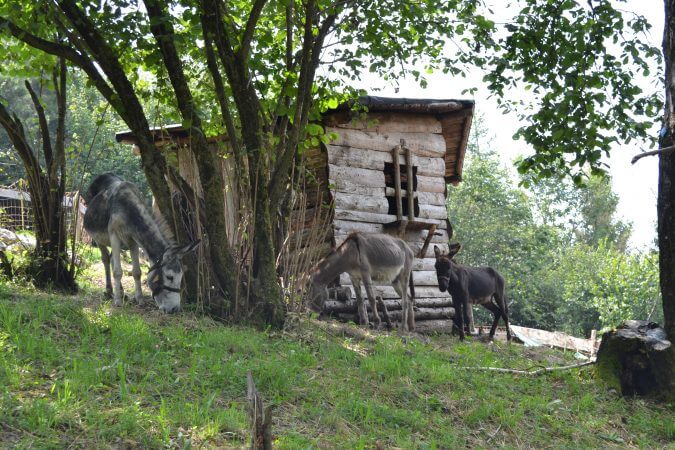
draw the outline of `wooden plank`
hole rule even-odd
[[[339,128],[343,128],[367,131],[371,131],[379,133],[398,132],[429,133],[442,133],[442,127],[441,123],[435,116],[429,115],[411,114],[392,112],[370,112],[364,117],[357,117],[345,122],[337,118],[330,124]]]
[[[407,193],[408,217],[408,221],[413,221],[414,217],[414,204],[413,187],[413,183],[410,181],[413,180],[413,173],[412,156],[410,148],[406,146],[404,150],[405,151],[406,169],[406,175],[407,181],[406,185]]]
[[[384,197],[386,192],[384,187],[359,186],[354,184],[348,180],[335,180],[331,187],[335,197],[340,193],[352,194],[379,197]],[[391,188],[393,193],[393,188]]]
[[[343,209],[347,210],[368,212],[380,214],[387,214],[389,209],[389,204],[385,196],[379,197],[368,196],[340,193],[336,193],[334,200],[336,209]]]
[[[358,211],[353,211],[345,209],[341,209],[335,208],[335,219],[344,220],[349,220],[357,222],[382,223],[387,223],[396,221],[396,216],[392,214],[381,214]],[[433,219],[429,219],[421,217],[416,217],[415,222],[435,223],[439,229],[447,229],[448,225],[445,222],[446,216],[443,220]]]
[[[328,162],[335,165],[353,167],[368,168],[374,170],[384,170],[384,163],[393,163],[392,149],[386,152],[385,151],[364,149],[334,145],[326,145],[328,156]],[[417,175],[443,177],[445,172],[445,160],[441,157],[426,157],[413,154],[413,166],[417,166]],[[399,157],[399,164],[405,164],[405,157],[401,154]]]
[[[428,320],[448,320],[454,317],[454,308],[448,307],[446,308],[419,308],[414,310],[415,320],[423,321]],[[357,321],[358,317],[356,311],[351,312],[345,312],[335,313],[340,320],[349,321]],[[402,310],[398,309],[387,312],[392,321],[401,321]],[[382,310],[378,308],[379,317],[384,324],[384,318]],[[373,316],[369,311],[368,316],[369,321],[373,322]]]
[[[326,301],[324,305],[324,311],[331,312],[355,312],[357,309],[357,304],[355,298],[344,302],[333,300]],[[449,296],[444,298],[424,298],[416,299],[415,306],[419,308],[443,308],[452,307],[453,303]],[[383,301],[389,310],[401,310],[401,304],[400,299],[388,299]],[[368,310],[370,310],[370,305],[365,296],[364,299]]]
[[[333,220],[333,226],[335,235],[348,235],[353,232],[376,233],[383,233],[383,224],[375,223],[359,222],[340,220]],[[425,240],[428,234],[428,230],[421,230],[417,231],[407,231],[402,239],[412,242],[421,241]],[[437,227],[437,228],[432,239],[432,243],[447,243],[448,241],[447,229],[441,229]]]
[[[419,217],[426,219],[447,219],[448,215],[447,210],[445,206],[429,205],[419,203]]]
[[[329,180],[332,182],[345,181],[362,186],[378,187],[385,188],[385,179],[383,171],[349,167],[337,166],[333,164],[329,164]]]
[[[394,178],[394,193],[396,205],[396,212],[397,220],[401,221],[402,217],[402,194],[401,185],[400,162],[400,152],[402,146],[398,145],[393,148],[392,153],[393,164]],[[386,181],[386,175],[385,178]]]
[[[438,284],[437,278],[435,270],[429,271],[417,271],[413,270],[413,280],[416,287],[418,286],[422,287],[423,286],[428,287],[437,288]],[[351,281],[347,273],[340,274],[340,284],[344,286],[351,285]],[[365,296],[365,289],[364,294]]]
[[[437,286],[436,287],[430,286],[416,286],[415,288],[416,298],[447,298],[448,296],[447,292],[440,292]],[[374,286],[373,289],[376,296],[380,296],[384,299],[398,299],[400,298],[392,286]],[[344,286],[352,291],[351,299],[355,298],[351,284],[345,284]],[[363,295],[365,295],[365,290],[362,288]]]
[[[416,258],[413,263],[413,270],[428,271],[435,271],[435,265],[436,261],[435,257],[427,257],[425,258]],[[431,250],[429,253],[433,253]],[[433,249],[433,244],[431,246]]]
[[[445,194],[446,190],[446,184],[443,178],[434,177],[430,177],[418,175],[417,178],[417,191],[432,192],[442,193]]]
[[[512,331],[522,334],[535,340],[545,345],[588,353],[594,352],[596,348],[595,346],[600,345],[598,341],[593,342],[592,340],[573,337],[561,332],[553,332],[542,330],[511,325]]]
[[[433,205],[444,206],[447,200],[444,194],[439,192],[425,192],[415,191],[414,197],[417,198],[420,204],[428,204]],[[387,187],[385,191],[386,196],[394,196],[395,194],[394,189]],[[403,197],[407,197],[407,194],[404,190]]]
[[[424,320],[416,321],[416,325],[415,332],[426,334],[431,333],[451,333],[452,331],[453,324],[452,320],[446,320],[438,319],[436,320]]]
[[[337,138],[330,144],[359,148],[377,150],[385,152],[390,152],[393,147],[400,144],[401,139],[406,140],[406,146],[410,148],[415,155],[431,157],[443,157],[446,152],[446,145],[443,136],[438,134],[420,133],[409,133],[391,132],[384,134],[366,131],[345,129],[330,127],[326,127],[326,133],[333,132],[337,134]]]
[[[406,232],[401,238],[408,243],[408,244],[413,250],[417,249],[419,251],[423,246],[426,240],[425,235],[420,235],[419,232]],[[442,235],[435,234],[431,237],[430,242],[431,249],[426,254],[433,254],[433,245],[441,246],[448,243],[447,234],[443,233]],[[341,230],[334,230],[334,239],[341,244],[349,235],[353,231]],[[394,236],[397,235],[393,232],[385,233]],[[414,254],[417,258],[418,253]],[[369,232],[368,230],[363,232]]]
[[[424,240],[419,240],[417,241],[406,241],[415,255],[419,254],[421,249],[424,244]],[[431,244],[437,246],[444,252],[446,253],[450,250],[446,239],[442,242],[434,242]],[[335,234],[334,237],[337,247],[348,238],[348,234]],[[440,237],[435,236],[432,240],[437,240],[441,241],[444,240]]]

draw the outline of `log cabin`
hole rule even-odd
[[[309,150],[305,154],[305,164],[315,180],[314,188],[321,192],[326,214],[331,214],[325,222],[332,224],[327,241],[330,247],[339,246],[351,232],[390,233],[403,237],[416,254],[412,277],[415,285],[417,328],[421,331],[447,331],[451,329],[452,303],[447,294],[439,292],[434,267],[433,244],[447,251],[452,231],[446,208],[448,184],[458,184],[461,180],[463,163],[474,110],[474,101],[389,98],[368,96],[361,98],[358,105],[344,105],[322,115],[325,133],[331,138],[329,143]],[[335,283],[336,301],[327,302],[325,312],[341,319],[353,320],[356,309],[353,291],[348,276],[344,274]],[[400,308],[397,295],[391,286],[377,286],[376,290],[393,312],[392,319]],[[300,243],[299,251],[315,251],[324,255],[331,249],[315,246],[302,248]],[[308,227],[315,225],[310,221]]]

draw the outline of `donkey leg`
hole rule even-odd
[[[465,318],[467,307],[468,302],[463,298],[459,296],[453,296],[453,305],[455,309],[455,325],[458,329],[460,341],[465,341]]]
[[[500,308],[492,302],[483,304],[484,307],[493,313],[494,317],[493,323],[490,332],[489,336],[491,341],[494,339],[494,335],[500,318],[502,314]]]
[[[99,246],[101,257],[105,272],[106,284],[106,297],[112,298],[113,294],[113,288],[111,278],[111,268],[110,266],[111,262],[110,253],[106,246]]]
[[[143,301],[143,297],[141,281],[141,271],[139,259],[139,248],[135,245],[130,245],[130,253],[132,261],[132,273],[135,283],[135,297],[136,303],[140,305]]]
[[[466,321],[465,325],[468,327],[468,331],[470,335],[472,335],[476,334],[474,319],[472,305],[471,301],[468,301],[466,305],[465,306],[465,315]]]
[[[356,278],[350,277],[355,292],[357,304],[357,313],[359,317],[359,325],[366,325],[369,323],[365,303],[364,304],[361,288],[361,280]]]
[[[386,305],[383,300],[381,296],[377,296],[377,300],[383,312],[384,319],[387,324],[387,328],[390,330],[392,329],[392,325],[391,321]]]
[[[369,275],[366,274],[363,279],[363,281],[368,298],[372,313],[374,321],[375,326],[376,330],[381,328],[381,320],[378,313],[377,308],[376,298],[373,292],[372,285],[372,281]]]
[[[120,256],[121,248],[121,243],[118,237],[114,233],[111,234],[112,264],[112,269],[114,281],[113,297],[114,305],[117,306],[121,306],[124,293],[123,292],[123,288],[121,283],[122,273],[121,260]]]
[[[501,294],[495,294],[495,299],[501,311],[501,315],[505,323],[507,336],[507,341],[510,342],[511,340],[511,335],[508,315],[508,304],[506,298]]]
[[[401,330],[405,332],[415,330],[414,308],[413,301],[407,294],[408,284],[408,279],[403,280],[403,277],[398,277],[392,284],[392,285],[397,293],[401,298],[402,314]],[[405,323],[406,327],[403,326]]]

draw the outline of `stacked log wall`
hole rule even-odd
[[[434,267],[433,244],[447,252],[449,239],[446,203],[446,142],[443,125],[437,116],[399,113],[374,113],[363,119],[344,122],[344,116],[337,116],[327,122],[326,133],[338,136],[329,144],[324,146],[328,171],[328,185],[334,201],[333,236],[334,243],[337,247],[353,232],[397,234],[395,230],[385,231],[384,225],[398,220],[396,214],[390,214],[391,209],[387,196],[395,196],[394,188],[386,186],[385,164],[393,162],[392,149],[404,140],[405,146],[411,150],[413,167],[417,167],[415,196],[420,209],[415,221],[437,226],[424,255],[419,255],[429,230],[408,230],[401,237],[409,244],[415,255],[412,277],[415,285],[418,329],[426,331],[449,331],[454,310],[449,295],[439,291]],[[326,312],[341,320],[357,320],[355,296],[348,274],[341,274],[339,281],[340,285],[349,289],[350,299],[346,302],[333,301],[326,304]],[[375,286],[376,294],[383,298],[389,309],[392,320],[398,320],[400,313],[400,299],[391,285]],[[399,156],[399,165],[405,165],[405,154]]]

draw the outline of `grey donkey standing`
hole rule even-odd
[[[464,341],[465,333],[465,319],[472,322],[473,315],[469,313],[472,304],[480,304],[493,313],[494,319],[490,332],[490,339],[493,339],[500,317],[504,319],[507,335],[507,341],[511,340],[508,315],[508,306],[505,296],[505,280],[493,267],[473,267],[461,265],[455,262],[453,258],[461,248],[461,244],[451,244],[448,255],[444,255],[438,247],[434,246],[436,261],[435,266],[440,291],[451,293],[455,310],[455,322],[459,331],[460,339]],[[473,323],[469,323],[469,328],[473,329]]]
[[[135,283],[135,300],[140,303],[143,297],[141,286],[141,271],[139,259],[139,247],[143,248],[153,264],[148,273],[148,284],[157,305],[162,312],[171,313],[178,311],[180,307],[180,290],[183,272],[180,260],[183,255],[195,249],[199,241],[181,247],[176,245],[163,220],[155,218],[146,206],[142,196],[136,186],[113,174],[107,173],[95,178],[85,196],[88,204],[84,219],[84,227],[100,250],[106,277],[106,291],[108,295],[112,294],[115,306],[120,306],[123,298],[123,290],[121,282],[122,272],[120,251],[129,249],[133,266],[132,273]],[[111,282],[111,262],[114,281],[114,287]],[[108,246],[112,251],[108,253]]]
[[[352,233],[340,246],[316,265],[310,273],[310,283],[309,296],[312,307],[316,310],[321,311],[328,296],[326,286],[342,273],[348,273],[355,291],[360,325],[368,324],[368,316],[361,290],[361,282],[365,286],[376,328],[381,327],[381,320],[377,311],[376,298],[373,291],[373,282],[390,283],[401,298],[402,314],[400,329],[405,332],[414,330],[415,326],[413,309],[414,295],[411,284],[411,296],[407,295],[414,255],[407,243],[401,239],[385,234],[374,234]],[[380,297],[379,302],[387,319],[388,315],[384,303]]]

